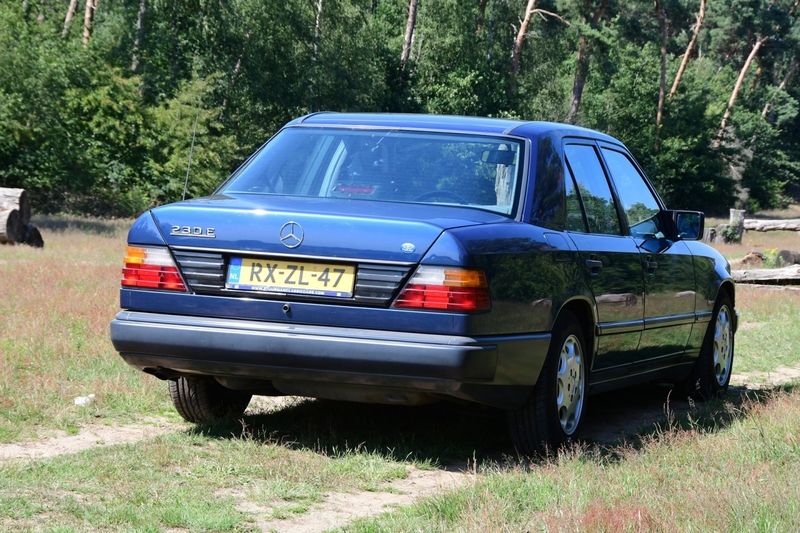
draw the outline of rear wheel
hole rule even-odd
[[[718,397],[727,392],[732,370],[734,351],[733,306],[730,298],[727,293],[723,291],[718,298],[713,317],[706,333],[699,357],[691,374],[687,381],[687,392],[692,398],[702,401]]]
[[[242,415],[250,402],[252,395],[226,388],[214,381],[201,380],[182,377],[169,383],[169,390],[172,401],[179,414],[186,420],[193,423],[209,423],[226,419],[234,419]]]
[[[511,439],[517,449],[527,455],[545,455],[558,449],[579,433],[586,406],[586,389],[588,369],[588,359],[583,330],[577,318],[567,310],[559,318],[556,324],[550,348],[542,371],[531,395],[523,406],[508,412],[508,422]]]

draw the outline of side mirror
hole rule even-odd
[[[704,213],[696,211],[671,211],[676,240],[702,240],[704,232]]]

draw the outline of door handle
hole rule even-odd
[[[585,262],[586,268],[590,270],[591,275],[596,276],[599,274],[599,270],[603,265],[602,261],[594,259],[587,259]]]
[[[658,265],[656,261],[652,261],[651,258],[649,258],[645,260],[644,259],[643,264],[644,268],[648,271],[648,274],[653,275],[655,274],[655,269],[656,269]]]

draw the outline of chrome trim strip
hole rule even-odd
[[[416,266],[417,262],[403,262],[382,260],[364,259],[360,259],[345,257],[319,256],[312,255],[256,251],[235,249],[215,248],[204,248],[188,246],[174,245],[168,245],[170,249],[181,251],[188,251],[208,253],[233,254],[244,257],[256,256],[261,257],[273,257],[314,260],[334,263],[377,264],[408,267],[409,266]]]
[[[695,313],[695,321],[701,323],[710,322],[714,313],[711,311],[701,311],[703,312],[699,312]]]
[[[695,313],[688,313],[686,314],[658,317],[645,318],[644,323],[644,330],[666,327],[685,325],[689,325],[693,324],[697,321]]]
[[[599,336],[642,331],[644,328],[644,320],[637,320],[633,321],[617,322],[597,324],[597,332]]]

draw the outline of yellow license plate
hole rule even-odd
[[[286,293],[345,298],[351,298],[355,279],[355,267],[346,265],[333,265],[329,264],[279,261],[275,260],[233,257],[230,262],[226,284],[226,288],[231,289]]]

